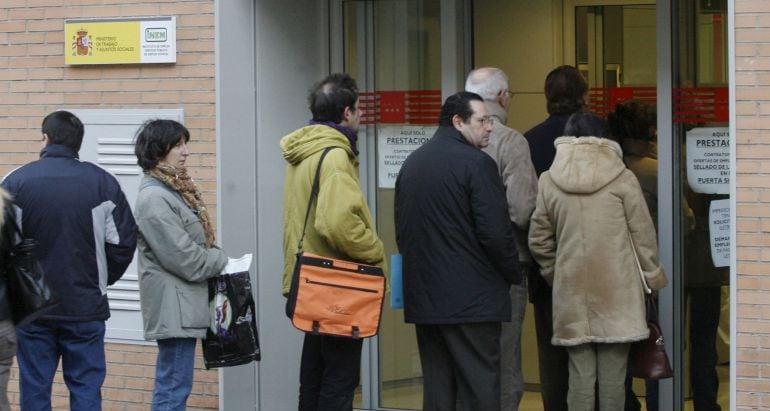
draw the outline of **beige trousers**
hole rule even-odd
[[[569,359],[569,389],[567,397],[568,406],[570,411],[595,411],[596,387],[598,381],[599,411],[616,411],[624,409],[625,395],[625,388],[624,384],[630,344],[626,343],[589,343],[567,348]]]

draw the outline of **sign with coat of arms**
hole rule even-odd
[[[84,19],[65,19],[65,63],[69,65],[114,64],[176,63],[176,17],[148,17],[144,18]]]

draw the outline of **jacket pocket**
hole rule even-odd
[[[207,286],[202,288],[193,290],[176,288],[177,290],[182,328],[207,328],[209,324],[208,306],[207,302],[208,296]]]

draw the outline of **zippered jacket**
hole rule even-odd
[[[358,162],[346,137],[331,127],[323,125],[312,125],[301,128],[282,138],[280,144],[283,156],[288,161],[284,185],[283,239],[284,253],[284,264],[282,293],[287,296],[296,259],[297,247],[301,235],[311,189],[317,166],[324,148],[333,147],[324,159],[320,173],[319,191],[310,213],[303,243],[303,251],[331,258],[350,260],[381,267],[387,271],[383,244],[376,232],[374,223],[360,186],[358,175]]]
[[[520,284],[522,279],[512,223],[509,217],[504,189],[494,159],[469,143],[454,127],[442,126],[428,142],[407,157],[398,175],[395,190],[395,219],[397,244],[403,259],[404,316],[406,322],[418,324],[454,324],[511,321],[510,284]]]
[[[110,315],[106,288],[120,279],[132,261],[136,245],[137,228],[128,203],[116,178],[108,172],[92,163],[80,161],[77,152],[63,145],[50,144],[41,151],[40,159],[14,170],[2,181],[2,186],[13,196],[24,237],[33,238],[38,242],[37,254],[49,285],[59,294],[61,301],[58,306],[41,317],[42,319],[68,321],[85,321],[106,320]]]
[[[152,176],[144,175],[135,207],[137,223],[139,227],[138,258],[141,304],[145,339],[152,340],[175,338],[204,338],[211,319],[209,310],[208,287],[207,279],[218,276],[229,260],[226,253],[218,247],[206,247],[205,233],[199,218],[177,193]]]

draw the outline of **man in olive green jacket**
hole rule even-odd
[[[310,213],[303,242],[303,251],[328,257],[359,261],[363,263],[384,266],[384,248],[375,231],[375,227],[363,195],[358,177],[357,132],[360,119],[356,82],[346,74],[333,74],[314,86],[309,98],[313,119],[308,126],[299,129],[281,139],[280,144],[287,166],[284,191],[284,254],[283,295],[288,294],[314,175],[324,148],[332,147],[325,158],[320,171],[319,192]],[[319,409],[352,410],[353,393],[359,382],[362,339],[305,334],[301,361],[299,410],[314,410]]]

